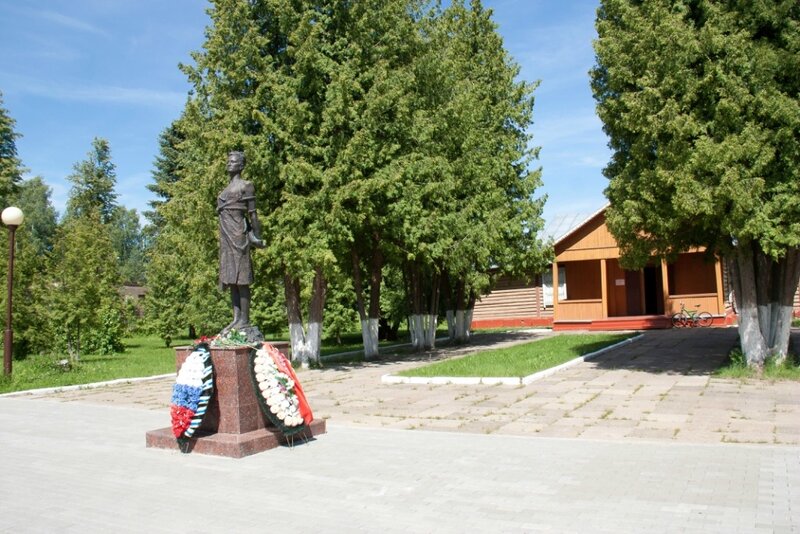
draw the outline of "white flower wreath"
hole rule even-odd
[[[279,370],[266,348],[260,348],[256,354],[254,361],[254,373],[258,388],[270,412],[282,422],[287,427],[296,427],[302,425],[304,421],[299,412],[299,400],[294,390],[295,384],[291,378]]]

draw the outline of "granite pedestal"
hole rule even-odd
[[[211,358],[214,371],[214,391],[202,424],[187,446],[187,451],[215,455],[239,458],[274,448],[283,443],[297,443],[323,433],[326,429],[324,420],[313,420],[306,431],[287,438],[280,431],[272,426],[261,410],[253,387],[249,366],[250,349],[246,347],[225,348],[211,348]],[[146,446],[179,450],[178,445],[171,428],[167,427],[146,432]],[[191,347],[177,347],[176,352],[176,367],[179,368],[191,352]],[[275,341],[274,346],[284,354],[288,353],[288,343]]]

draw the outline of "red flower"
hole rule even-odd
[[[183,435],[190,425],[195,412],[185,407],[172,405],[171,410],[172,430],[175,437],[177,438]]]

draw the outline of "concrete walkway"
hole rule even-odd
[[[236,460],[144,448],[144,432],[167,425],[170,380],[40,396],[0,399],[0,532],[259,532],[263,531],[326,532],[800,532],[800,384],[719,380],[708,375],[736,338],[733,330],[650,332],[640,341],[526,387],[381,385],[377,376],[421,362],[389,361],[362,366],[304,372],[301,377],[317,415],[329,417],[329,433],[310,443]]]
[[[474,433],[601,439],[648,440],[695,443],[742,443],[800,445],[800,383],[731,380],[711,377],[737,339],[736,329],[673,330],[648,331],[641,339],[589,361],[526,386],[484,386],[380,384],[380,376],[427,363],[454,354],[452,349],[403,359],[306,371],[299,375],[316,415],[342,425],[388,428],[451,431]],[[152,382],[53,394],[42,397],[64,401],[132,406],[161,411],[166,419],[173,378]],[[463,353],[485,348],[523,343],[549,334],[516,332],[512,334],[480,336],[473,345],[455,350]],[[795,332],[796,346],[800,346],[800,333]]]

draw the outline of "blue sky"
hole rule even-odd
[[[0,86],[4,103],[22,137],[16,141],[19,155],[31,176],[39,175],[53,188],[52,202],[61,213],[66,203],[73,165],[85,158],[94,137],[108,138],[117,170],[118,202],[142,213],[151,197],[147,189],[161,131],[179,116],[190,86],[177,64],[190,62],[190,52],[201,48],[208,19],[205,10],[209,4],[200,0],[0,0]],[[593,212],[604,205],[603,189],[607,183],[600,172],[610,156],[591,94],[588,73],[594,62],[592,47],[597,0],[484,0],[485,5],[492,9],[507,49],[521,68],[522,79],[540,81],[534,111],[534,144],[542,147],[539,164],[543,169],[544,187],[538,192],[547,194],[546,219],[560,213]]]

